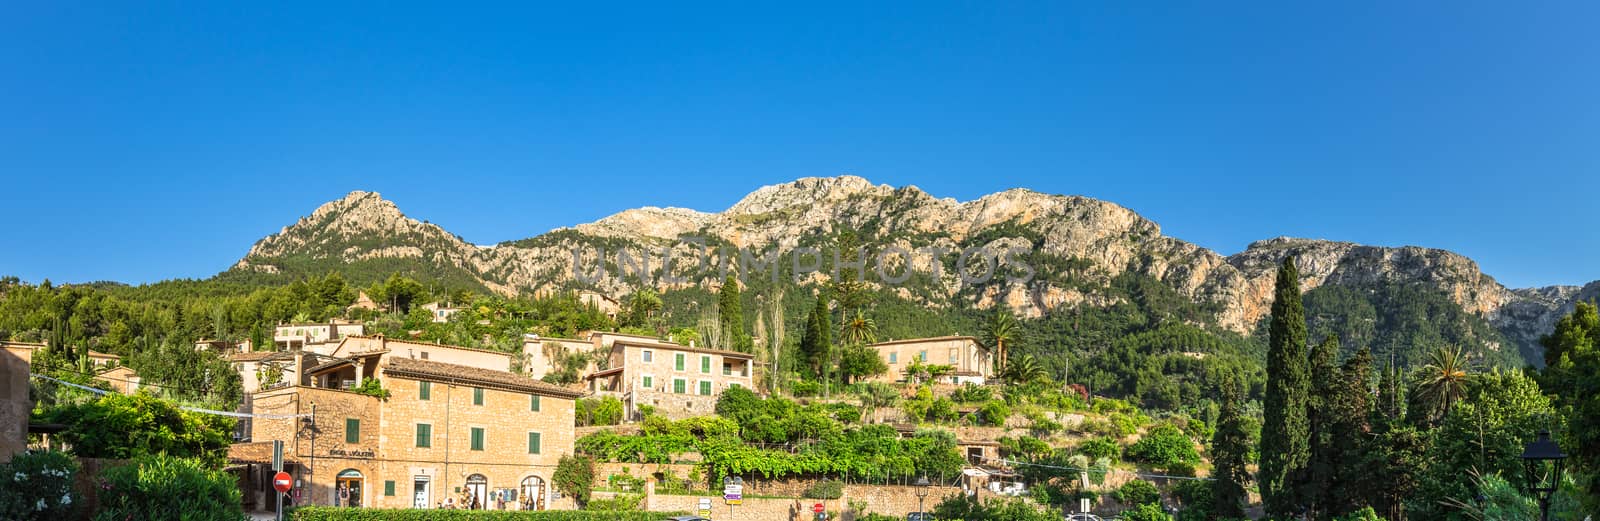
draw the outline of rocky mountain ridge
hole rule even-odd
[[[947,268],[921,299],[922,305],[946,305],[950,299],[971,298],[978,308],[1004,303],[1025,316],[1038,316],[1064,306],[1106,304],[1091,287],[1126,271],[1156,279],[1187,299],[1215,307],[1217,326],[1248,333],[1269,310],[1276,265],[1289,254],[1297,257],[1305,291],[1324,285],[1421,284],[1442,291],[1468,312],[1484,317],[1521,345],[1533,342],[1578,300],[1600,295],[1600,284],[1510,290],[1482,272],[1474,260],[1446,250],[1410,246],[1382,247],[1313,239],[1275,238],[1253,243],[1230,257],[1161,233],[1159,225],[1120,205],[1087,197],[1045,194],[1024,189],[1007,190],[964,202],[933,196],[913,186],[876,185],[858,176],[804,179],[760,188],[720,213],[649,207],[621,211],[600,220],[490,247],[472,245],[439,227],[407,217],[394,204],[371,192],[353,192],[257,243],[232,269],[272,273],[306,262],[350,263],[373,259],[409,259],[440,269],[462,270],[489,289],[507,294],[575,287],[573,252],[631,249],[640,254],[669,247],[677,266],[691,266],[699,252],[679,240],[687,235],[746,249],[788,251],[843,229],[857,230],[876,251],[893,246],[959,252],[971,246],[997,252],[1011,246],[1032,249],[1035,261],[1067,260],[1074,273],[1062,275],[1053,263],[1039,267],[1046,271],[1028,282],[964,283]],[[623,277],[606,277],[589,285],[618,297],[635,290],[641,282]],[[919,252],[912,256],[912,266],[930,277],[940,258]],[[687,272],[691,284],[714,285],[721,281]],[[653,284],[665,288],[672,285],[659,279]]]

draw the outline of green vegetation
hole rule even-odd
[[[310,506],[295,509],[290,518],[294,521],[658,521],[678,513],[610,511],[495,511],[491,510],[385,509]]]
[[[1304,471],[1309,455],[1307,412],[1309,385],[1306,346],[1306,324],[1298,283],[1298,272],[1292,255],[1284,260],[1278,272],[1276,283],[1276,296],[1272,307],[1267,372],[1268,378],[1264,404],[1264,426],[1261,438],[1260,461],[1260,487],[1267,514],[1277,518],[1287,518],[1298,513],[1304,501],[1300,493],[1304,487]]]
[[[231,418],[180,410],[174,403],[142,392],[131,395],[107,394],[94,401],[56,407],[43,412],[38,420],[47,423],[65,424],[68,428],[57,436],[72,448],[73,454],[82,457],[114,459],[131,459],[152,454],[183,458],[196,458],[218,467],[224,462],[235,421]]]
[[[563,455],[558,461],[557,469],[552,475],[552,481],[556,489],[563,494],[573,497],[576,503],[581,507],[590,500],[596,476],[593,459],[585,456],[575,455]]]
[[[199,521],[238,521],[246,519],[241,506],[241,492],[234,475],[194,459],[155,455],[138,457],[129,464],[112,467],[101,473],[100,508],[92,518],[96,521],[120,521],[130,519],[163,519],[181,512],[181,519]]]
[[[78,463],[63,452],[29,451],[15,455],[10,462],[0,464],[0,519],[20,521],[53,521],[69,517],[81,504],[81,497],[71,488],[79,467]]]

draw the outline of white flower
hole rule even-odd
[[[35,508],[36,511],[41,511],[45,509],[46,505],[45,501],[42,498],[37,501]]]
[[[18,481],[18,482],[26,480],[26,476],[27,477],[24,473],[19,472],[14,475],[14,481]]]
[[[70,505],[71,501],[70,492],[63,495],[60,502],[63,505]]]

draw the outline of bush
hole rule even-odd
[[[937,423],[946,423],[953,422],[959,418],[959,414],[955,409],[955,403],[946,397],[939,397],[933,401],[928,411],[928,416],[929,420]]]
[[[595,478],[595,471],[592,458],[584,456],[565,455],[560,458],[556,469],[552,476],[554,487],[563,494],[570,496],[581,506],[589,500]]]
[[[1115,440],[1105,437],[1099,437],[1086,440],[1079,444],[1076,450],[1078,454],[1082,454],[1092,459],[1107,458],[1115,460],[1120,458],[1121,452],[1121,448]]]
[[[80,501],[71,488],[74,477],[79,469],[77,462],[69,456],[61,452],[29,451],[15,455],[11,462],[0,465],[0,519],[21,521],[32,520],[60,519],[69,515]]]
[[[1120,503],[1126,506],[1134,506],[1148,504],[1160,504],[1160,494],[1155,485],[1147,481],[1135,479],[1127,482],[1113,493],[1113,497]]]
[[[951,398],[957,402],[966,403],[972,403],[987,402],[993,398],[993,392],[988,388],[969,383],[952,392]]]
[[[624,406],[620,399],[614,396],[605,396],[593,410],[592,425],[617,425],[622,422],[624,411]]]
[[[1147,503],[1123,512],[1123,516],[1126,521],[1174,521],[1172,517],[1163,510],[1159,504],[1153,503]]]
[[[837,499],[843,496],[844,481],[835,480],[823,480],[815,483],[809,487],[803,492],[802,497],[809,499]]]
[[[590,511],[617,512],[623,512],[636,511],[640,510],[645,496],[641,493],[634,494],[620,494],[610,499],[595,499],[586,504],[584,509]]]
[[[819,383],[810,381],[795,381],[790,390],[795,397],[813,397],[821,394],[823,386]]]
[[[1171,468],[1194,465],[1202,460],[1190,438],[1176,427],[1169,424],[1163,424],[1152,429],[1140,440],[1128,448],[1127,453],[1129,459],[1150,464],[1162,468]]]
[[[241,505],[241,494],[234,476],[224,471],[211,469],[195,459],[156,455],[138,458],[132,464],[110,468],[101,473],[103,490],[100,495],[101,510],[94,516],[94,521],[121,521],[129,519],[164,519],[181,512],[184,520],[203,521],[238,521],[245,518]]]
[[[978,411],[979,421],[980,425],[995,426],[1003,426],[1008,418],[1011,414],[1011,409],[1002,401],[996,400],[992,400],[985,403]]]
[[[351,389],[351,391],[360,394],[376,397],[387,402],[391,395],[390,391],[383,388],[380,381],[374,378],[368,377],[362,380],[361,384]]]
[[[162,454],[178,457],[200,457],[209,464],[220,467],[224,463],[235,422],[230,418],[180,410],[175,403],[157,398],[144,391],[131,395],[112,393],[91,402],[52,409],[46,415],[46,421],[68,425],[68,429],[60,434],[60,439],[72,448],[72,453],[78,457],[129,460],[143,455]]]
[[[309,506],[295,509],[290,515],[293,521],[658,521],[679,513],[659,513],[632,511],[511,511],[419,509],[385,509]]]

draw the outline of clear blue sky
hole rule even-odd
[[[353,189],[378,190],[413,217],[430,220],[479,244],[522,238],[645,204],[721,211],[750,189],[803,176],[850,174],[964,200],[1016,186],[1113,200],[1161,223],[1165,233],[1230,255],[1254,240],[1284,235],[1452,249],[1478,259],[1486,271],[1513,287],[1600,280],[1600,179],[1600,2],[1186,2],[1048,2],[1037,3],[739,3],[600,6],[448,3],[431,7],[307,3],[11,3],[0,19],[0,272],[29,280],[142,282],[213,275],[242,256],[253,242]]]

